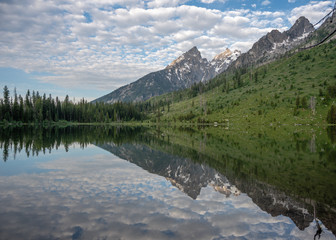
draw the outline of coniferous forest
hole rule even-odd
[[[42,97],[37,90],[37,92],[28,90],[25,96],[23,97],[17,94],[15,89],[12,97],[7,86],[3,87],[3,99],[0,99],[0,121],[7,122],[37,123],[41,123],[46,121],[53,122],[65,121],[72,122],[87,123],[102,122],[137,121],[142,120],[144,116],[143,116],[133,103],[124,103],[118,102],[113,104],[101,103],[90,103],[83,99],[78,102],[70,101],[68,94],[62,102],[57,96],[54,100],[51,95],[47,96],[43,93]]]

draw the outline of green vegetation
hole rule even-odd
[[[120,102],[112,104],[100,103],[89,103],[83,99],[77,103],[70,100],[68,94],[63,101],[60,101],[57,96],[54,100],[50,94],[48,98],[46,95],[40,96],[39,92],[31,92],[28,90],[24,99],[21,95],[17,95],[16,90],[14,90],[14,99],[10,97],[10,93],[7,86],[5,86],[3,92],[4,99],[0,99],[0,122],[2,122],[6,125],[8,123],[19,125],[23,123],[29,123],[49,125],[51,123],[66,125],[70,122],[91,123],[103,123],[127,121],[141,121],[144,117],[133,103],[120,103]]]
[[[216,77],[205,84],[201,83],[193,85],[191,88],[153,98],[146,102],[148,113],[153,122],[156,121],[158,109],[160,113],[160,122],[174,122],[188,123],[228,123],[242,126],[253,125],[313,124],[315,125],[334,124],[335,114],[334,108],[336,95],[336,40],[312,49],[296,53],[289,54],[274,62],[262,66],[246,69],[240,69],[230,73],[226,72]]]
[[[280,127],[265,127],[257,129],[248,128],[244,129],[225,129],[225,127],[207,127],[203,128],[191,127],[182,127],[162,128],[152,132],[152,136],[157,138],[155,142],[152,138],[148,143],[152,148],[189,158],[201,163],[205,163],[221,172],[232,181],[238,180],[263,182],[274,186],[290,195],[305,199],[313,199],[318,202],[325,203],[332,207],[336,206],[335,184],[336,172],[336,139],[335,128],[326,129],[303,126],[284,126]]]

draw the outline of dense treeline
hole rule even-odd
[[[90,103],[83,99],[76,103],[70,100],[68,94],[62,102],[57,96],[54,100],[50,94],[47,98],[46,94],[40,95],[38,91],[37,92],[33,91],[32,93],[28,90],[24,98],[23,96],[17,94],[15,89],[14,94],[12,98],[8,88],[6,85],[3,89],[3,99],[0,99],[0,121],[31,123],[33,122],[38,123],[46,121],[52,121],[56,122],[61,121],[79,122],[83,123],[102,122],[121,121],[142,120],[144,116],[140,112],[134,104],[130,103],[124,103],[118,102],[113,104],[99,103]]]

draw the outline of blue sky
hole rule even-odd
[[[244,0],[102,0],[69,1],[21,0],[0,0],[0,87],[8,86],[12,92],[15,86],[18,93],[24,95],[28,89],[63,98],[67,94],[73,99],[85,98],[92,100],[136,80],[148,73],[162,69],[177,57],[196,45],[203,56],[210,60],[217,54],[227,49],[247,51],[255,41],[273,29],[286,30],[303,14],[314,24],[333,8],[334,1],[278,0],[260,0],[256,1]]]

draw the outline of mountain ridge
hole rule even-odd
[[[112,103],[120,101],[133,102],[143,101],[155,96],[157,96],[165,93],[182,89],[192,86],[192,84],[200,82],[205,82],[226,70],[230,63],[235,60],[240,54],[238,50],[233,51],[226,49],[225,52],[218,54],[210,63],[205,57],[204,59],[195,45],[188,51],[184,53],[173,61],[163,69],[155,72],[150,73],[140,78],[136,81],[115,90],[110,93],[95,100],[92,102],[103,102]]]
[[[315,30],[314,27],[307,18],[300,16],[289,30],[282,32],[275,29],[265,35],[253,44],[252,48],[247,52],[242,54],[238,50],[232,51],[228,49],[217,55],[210,61],[202,57],[196,46],[184,53],[173,61],[165,68],[156,72],[149,73],[136,81],[115,90],[110,93],[95,100],[92,102],[101,102],[112,103],[120,101],[125,102],[134,102],[145,101],[152,97],[161,95],[165,93],[179,90],[190,87],[195,83],[206,82],[227,70],[231,70],[261,64],[265,62],[271,61],[302,44],[308,36]]]
[[[255,42],[250,50],[242,54],[229,66],[229,70],[236,69],[243,67],[248,67],[252,65],[262,64],[262,63],[273,60],[291,50],[297,47],[305,41],[306,37],[315,30],[313,26],[305,16],[301,16],[293,25],[290,29],[281,33],[280,31],[275,29],[265,35]]]

